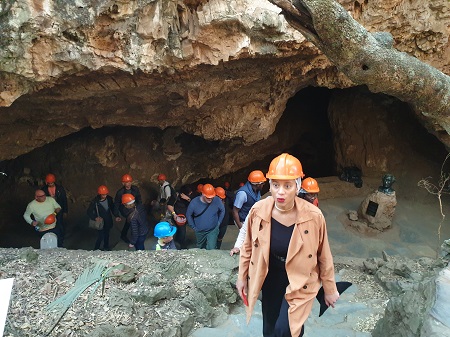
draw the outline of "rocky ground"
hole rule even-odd
[[[118,251],[108,252],[58,249],[50,250],[35,250],[31,248],[16,249],[0,249],[0,278],[14,278],[14,284],[5,331],[5,337],[30,336],[45,336],[51,329],[64,309],[60,307],[53,311],[45,309],[47,305],[73,288],[76,280],[85,270],[101,263],[116,267],[105,283],[103,296],[101,284],[95,289],[95,283],[80,295],[55,327],[50,336],[74,337],[79,336],[137,336],[187,336],[195,330],[205,326],[213,327],[221,324],[236,305],[242,305],[236,295],[233,287],[236,277],[238,258],[229,256],[227,251],[209,251],[193,249],[181,251],[166,251],[162,252],[148,251],[140,252]],[[336,272],[341,278],[354,283],[358,290],[353,298],[355,302],[368,303],[378,299],[378,304],[385,307],[390,296],[401,291],[401,285],[421,279],[423,275],[435,274],[436,264],[432,259],[402,260],[385,255],[380,259],[336,258]],[[357,322],[353,328],[357,331],[370,333],[381,315],[373,315]]]

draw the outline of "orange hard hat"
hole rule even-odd
[[[206,184],[203,186],[202,193],[206,198],[212,198],[216,196],[216,193],[214,187],[210,184]]]
[[[225,190],[221,187],[216,187],[215,190],[216,195],[222,199],[225,199],[226,197]]]
[[[304,179],[302,183],[302,189],[309,193],[319,193],[320,190],[317,181],[314,179],[309,177],[305,179]]]
[[[56,179],[55,175],[50,173],[46,175],[45,180],[46,183],[55,183]]]
[[[97,192],[99,195],[104,194],[108,194],[109,192],[108,188],[104,185],[102,185],[98,187]]]
[[[182,214],[179,214],[174,216],[174,219],[177,225],[182,226],[186,224],[186,216]]]
[[[230,184],[227,180],[224,184],[224,186],[227,190],[228,189],[230,188]]]
[[[262,171],[258,170],[255,170],[250,173],[248,177],[248,181],[249,181],[252,183],[262,183],[266,181],[267,180],[264,175]]]
[[[56,218],[54,214],[51,214],[47,216],[44,221],[45,224],[52,224],[56,222]]]
[[[300,161],[295,157],[286,153],[284,153],[273,159],[270,164],[268,172],[266,175],[267,178],[272,179],[278,179],[285,180],[296,179],[300,177],[303,179],[304,175]]]
[[[166,175],[161,173],[162,174],[159,174],[157,179],[160,181],[164,181],[163,180],[165,181],[167,179]]]
[[[126,193],[128,194],[123,194],[122,197],[122,204],[129,204],[127,205],[134,203],[135,201],[135,197],[131,194]]]
[[[197,187],[197,191],[198,193],[202,193],[203,189],[204,184],[203,186],[203,184],[198,184]]]
[[[123,184],[125,182],[132,182],[133,180],[132,176],[130,174],[126,174],[122,176],[122,180]]]

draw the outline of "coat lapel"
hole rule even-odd
[[[286,262],[287,266],[291,261],[300,251],[302,247],[304,242],[302,238],[302,234],[301,233],[303,229],[302,224],[306,222],[311,220],[312,218],[309,212],[305,212],[304,202],[308,202],[296,197],[295,202],[297,213],[297,218],[290,242],[287,255]]]

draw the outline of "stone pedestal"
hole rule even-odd
[[[368,226],[378,230],[382,231],[391,227],[396,205],[397,204],[395,192],[393,192],[390,196],[382,192],[376,191],[367,196],[361,204],[358,210],[358,214],[360,218],[367,222]]]

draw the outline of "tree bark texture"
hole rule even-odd
[[[339,4],[333,0],[268,0],[282,9],[282,13],[288,22],[326,55],[336,67],[357,85],[365,85],[374,93],[384,93],[395,97],[409,104],[415,111],[428,119],[427,125],[437,131],[446,130],[446,135],[441,138],[447,138],[450,133],[450,77],[433,67],[405,53],[393,48],[393,39],[390,33],[384,32],[370,33],[361,25]]]

